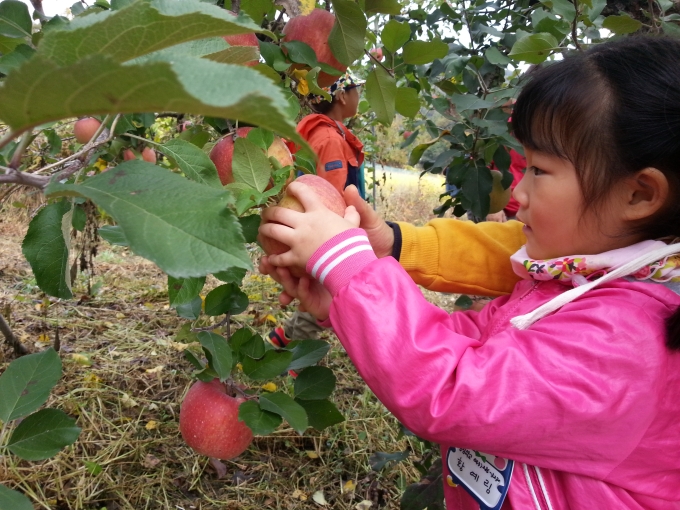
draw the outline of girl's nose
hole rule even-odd
[[[521,179],[512,192],[512,197],[519,203],[521,207],[525,208],[528,204],[528,195],[527,188],[528,184],[528,180],[526,177]]]

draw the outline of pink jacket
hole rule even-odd
[[[501,508],[561,510],[680,509],[680,353],[665,347],[664,319],[680,304],[680,296],[661,285],[619,279],[593,290],[521,332],[510,325],[509,319],[532,311],[570,287],[554,281],[536,282],[523,279],[509,296],[497,298],[479,313],[469,311],[450,314],[427,302],[409,276],[392,257],[377,260],[368,246],[353,249],[354,254],[324,272],[323,261],[328,259],[328,246],[321,247],[307,265],[309,271],[334,294],[329,321],[359,372],[378,398],[407,428],[419,436],[441,444],[444,460],[451,446],[475,450],[515,461],[507,499]],[[479,505],[463,490],[445,483],[447,510],[479,509]]]

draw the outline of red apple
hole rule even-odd
[[[259,53],[259,44],[256,34],[251,32],[251,33],[240,34],[225,36],[222,38],[231,46],[252,46],[258,49]],[[244,65],[249,66],[254,66],[258,64],[260,60],[253,60],[248,62],[244,63]],[[230,11],[229,10],[230,14],[236,15]]]
[[[313,49],[317,57],[318,62],[327,64],[343,73],[347,70],[347,66],[340,63],[333,54],[328,43],[328,38],[335,22],[335,15],[323,9],[314,9],[308,16],[298,16],[290,19],[283,29],[283,42],[298,41],[304,42]],[[320,72],[317,78],[317,83],[322,87],[331,86],[339,77]],[[307,67],[298,63],[295,67],[300,68]]]
[[[383,60],[383,52],[382,48],[374,48],[369,51],[369,52],[376,60],[381,61]]]
[[[406,139],[407,139],[412,135],[412,131],[405,131],[403,134],[403,138]]]
[[[333,185],[321,177],[313,174],[304,174],[296,179],[295,182],[299,182],[309,187],[321,200],[324,205],[329,209],[340,216],[344,216],[347,205],[343,197]],[[279,241],[269,237],[260,235],[258,240],[266,254],[270,255],[283,253],[289,250],[289,246]],[[298,199],[286,192],[277,205],[286,208],[300,212],[304,212],[304,208]],[[291,273],[296,276],[301,276],[305,273],[297,268],[291,268]]]
[[[218,174],[223,185],[234,182],[232,164],[235,138],[233,133],[225,136],[217,142],[211,151],[209,156],[217,168]],[[267,154],[276,158],[282,167],[293,165],[293,159],[289,149],[280,137],[275,137],[274,141],[270,146]],[[237,129],[235,133],[236,137],[246,137],[249,131],[253,129],[252,127],[243,127]]]
[[[131,149],[126,149],[123,153],[123,157],[124,161],[129,161],[133,160],[138,159],[137,156],[136,152]]]
[[[217,378],[208,383],[198,381],[193,384],[186,395],[180,407],[179,423],[180,431],[185,442],[196,452],[209,457],[227,460],[236,457],[245,451],[253,440],[252,430],[243,422],[238,420],[238,407],[245,399],[231,397],[226,392],[225,386]]]
[[[82,144],[89,142],[101,125],[100,121],[91,117],[83,118],[75,122],[74,129],[74,134],[77,141]]]
[[[154,164],[157,162],[157,157],[155,151],[150,147],[145,147],[141,153],[142,157],[143,160]]]

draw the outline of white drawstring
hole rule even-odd
[[[645,266],[674,254],[680,253],[680,243],[668,245],[652,251],[641,256],[615,269],[598,279],[578,286],[557,296],[530,313],[513,318],[510,322],[516,328],[520,330],[524,330],[540,319],[557,310],[566,304],[576,299],[590,290],[602,284],[621,277],[636,273]]]

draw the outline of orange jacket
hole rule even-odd
[[[297,125],[297,131],[306,140],[317,155],[317,174],[330,182],[341,194],[347,185],[355,183],[356,176],[351,174],[356,173],[364,160],[363,145],[359,139],[341,123],[337,122],[322,114],[312,114],[303,118]]]

